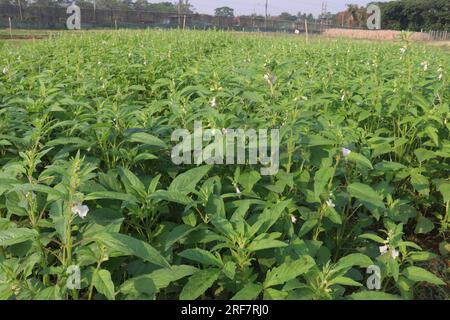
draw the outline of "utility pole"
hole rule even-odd
[[[267,33],[267,28],[268,12],[268,0],[266,0],[265,5],[265,30]]]
[[[96,0],[93,0],[93,4],[94,8],[93,6],[94,14],[94,20],[95,24],[97,23],[96,10]]]
[[[22,7],[21,0],[17,0],[18,4],[19,13],[21,21],[23,20]]]
[[[179,0],[178,5],[178,29],[180,28],[181,20],[181,8],[183,1],[184,0]]]

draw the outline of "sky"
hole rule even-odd
[[[225,6],[235,9],[235,15],[244,15],[253,13],[256,11],[257,14],[264,14],[265,8],[265,0],[190,0],[197,12],[202,13],[213,14],[215,8]],[[326,0],[269,0],[268,10],[270,15],[277,15],[284,11],[286,11],[292,14],[296,14],[300,11],[303,13],[312,13],[316,15],[320,14],[322,9],[322,3]],[[334,13],[344,11],[348,3],[364,5],[374,0],[327,0],[327,11]]]

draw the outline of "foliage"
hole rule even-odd
[[[449,112],[448,53],[409,43],[379,43],[342,41],[305,43],[297,37],[268,37],[212,32],[147,31],[64,34],[0,52],[0,299],[375,299],[417,298],[417,289],[427,284],[432,288],[445,288],[443,280],[430,271],[426,262],[438,258],[438,251],[417,241],[425,233],[438,242],[448,239],[449,209]],[[281,132],[280,171],[276,176],[262,177],[256,165],[216,166],[176,166],[170,161],[171,133],[178,128],[193,130],[194,120],[202,120],[207,128],[279,128]],[[382,291],[368,291],[366,267],[378,265],[382,276]],[[68,268],[74,264],[81,268],[81,290],[67,288]],[[268,84],[264,77],[270,73],[278,79]]]
[[[220,7],[215,9],[215,16],[220,17],[233,18],[234,16],[234,9],[233,9],[229,7]]]
[[[400,1],[380,2],[375,3],[380,6],[382,13],[382,29],[405,30],[417,31],[426,30],[442,30],[447,31],[450,27],[450,6],[448,1],[444,0],[429,0],[425,1],[421,0],[398,0]]]

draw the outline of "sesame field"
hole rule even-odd
[[[449,229],[450,175],[449,52],[410,41],[406,36],[395,42],[375,42],[311,37],[308,42],[302,36],[245,34],[210,31],[149,31],[82,32],[50,34],[48,38],[14,45],[0,42],[0,299],[160,300],[189,299],[219,300],[417,299],[450,299]],[[177,129],[188,133],[194,142],[197,123],[211,136],[200,140],[201,147],[217,147],[212,155],[221,156],[218,139],[235,129],[279,131],[279,158],[271,157],[272,174],[263,174],[269,162],[244,160],[230,164],[215,157],[200,161],[177,163],[173,157],[178,142],[172,138]],[[275,154],[274,136],[269,134],[269,154]],[[252,154],[251,143],[244,139],[244,154]]]

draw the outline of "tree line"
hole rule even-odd
[[[97,9],[136,10],[143,10],[156,12],[173,13],[194,13],[194,8],[188,0],[180,0],[176,2],[164,1],[166,2],[151,3],[146,0],[77,0],[76,3],[80,8],[94,8],[94,4]],[[52,6],[67,6],[74,2],[73,0],[0,0],[0,5],[5,4],[13,5],[19,7],[25,8],[32,5],[45,7]]]
[[[381,2],[374,2],[380,7],[382,15],[382,28],[384,29],[417,31],[426,30],[449,30],[450,26],[450,1],[446,0],[399,0],[401,1]]]
[[[450,1],[446,0],[397,0],[388,2],[381,2],[373,1],[381,8],[382,16],[382,29],[417,31],[426,30],[448,30],[450,27]],[[194,13],[195,9],[189,0],[179,0],[172,2],[168,1],[155,3],[151,3],[146,0],[76,0],[76,4],[83,8],[94,8],[94,2],[97,9],[140,10],[169,13]],[[285,21],[300,22],[305,20],[312,21],[314,20],[333,25],[339,25],[355,27],[365,27],[365,23],[367,19],[366,7],[356,5],[348,3],[346,11],[333,14],[329,12],[320,15],[316,18],[310,13],[302,13],[292,14],[288,12],[283,12],[274,18]],[[62,5],[69,5],[74,0],[0,0],[0,5],[8,4],[24,8],[31,5],[47,6]],[[234,9],[229,7],[220,7],[215,10],[215,16],[230,18],[234,17]],[[254,14],[249,16],[256,18],[264,18],[263,16]]]

